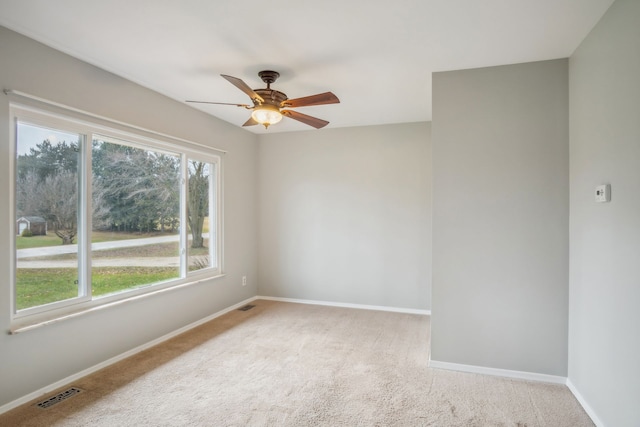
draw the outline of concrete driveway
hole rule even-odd
[[[17,268],[31,269],[38,268],[77,268],[78,264],[76,259],[59,260],[31,259],[26,260],[25,258],[34,258],[77,253],[78,245],[62,245],[48,247],[24,249],[17,250]],[[177,255],[172,257],[131,257],[121,258],[93,257],[91,263],[92,267],[180,267],[180,257]],[[179,241],[179,235],[164,236],[93,243],[92,250],[96,251],[130,247],[135,247]],[[189,257],[190,264],[195,265],[205,262],[207,255],[199,255]]]
[[[104,250],[128,247],[132,247],[171,242],[175,242],[179,240],[179,235],[172,235],[168,236],[164,236],[136,239],[120,240],[96,243],[92,243],[92,250]],[[17,259],[35,257],[42,257],[62,254],[77,253],[78,245],[60,245],[58,246],[53,246],[37,248],[21,249],[16,251]]]

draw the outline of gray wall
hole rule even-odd
[[[640,426],[640,257],[640,2],[633,0],[617,0],[570,59],[571,187],[571,229],[569,352],[569,379],[606,426]],[[611,203],[595,204],[593,195],[596,185],[611,183],[612,197]]]
[[[260,135],[259,204],[259,294],[272,296],[418,309],[430,309],[430,180],[431,171],[429,123],[404,124]]]
[[[433,77],[433,260],[432,359],[436,361],[562,376],[567,374],[569,162],[568,153],[568,60],[550,61],[470,70],[436,73]]]
[[[0,406],[57,381],[255,295],[257,291],[257,198],[256,194],[257,170],[257,138],[252,134],[210,117],[193,109],[58,52],[8,30],[0,26],[0,87],[22,91],[110,118],[229,150],[224,157],[225,255],[226,277],[109,308],[13,336],[6,334],[9,327],[9,237],[12,214],[9,209],[9,139],[9,97],[0,94],[0,190],[2,204],[0,211],[0,242],[0,268],[2,285],[0,293]],[[241,288],[241,275],[248,275],[249,285]]]

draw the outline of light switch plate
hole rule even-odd
[[[595,194],[595,202],[599,203],[603,203],[608,202],[611,200],[611,195],[610,197],[611,192],[609,183],[604,185],[600,185],[596,187]]]

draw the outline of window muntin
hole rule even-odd
[[[220,214],[220,158],[206,151],[134,133],[69,119],[44,112],[12,106],[14,120],[15,158],[14,169],[15,221],[24,210],[17,173],[24,168],[19,158],[36,145],[41,136],[35,136],[30,143],[18,141],[33,128],[43,130],[65,141],[75,141],[76,166],[77,228],[74,242],[76,254],[58,254],[46,249],[40,261],[51,265],[67,267],[75,261],[75,270],[49,276],[58,276],[68,285],[73,275],[74,292],[69,295],[53,290],[55,295],[46,301],[24,304],[21,293],[23,278],[21,264],[25,259],[18,250],[18,236],[13,238],[16,269],[12,273],[12,317],[28,323],[31,315],[37,321],[140,294],[221,275]],[[187,185],[189,178],[189,159],[194,159],[206,165],[203,176],[207,179],[206,203],[208,211],[205,217],[203,239],[207,260],[196,269],[188,269]],[[137,204],[146,215],[140,214],[138,220],[123,225],[121,220],[105,202],[108,187],[117,188],[116,177],[120,178],[121,188],[127,188],[124,181],[139,183],[139,187],[110,201],[129,209]],[[122,247],[123,231],[139,233],[128,252]],[[166,235],[169,241],[147,241],[144,232]],[[117,175],[109,173],[118,162],[128,172]],[[46,281],[36,280],[43,290],[53,291]],[[117,158],[116,152],[128,154],[129,163]],[[110,243],[121,248],[108,249]],[[104,180],[110,175],[111,183]],[[104,267],[113,267],[105,272]],[[113,287],[114,280],[120,283]],[[65,175],[56,178],[70,178]]]

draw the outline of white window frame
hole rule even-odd
[[[10,108],[11,123],[10,136],[10,195],[9,206],[11,213],[10,252],[10,312],[12,333],[34,325],[43,324],[103,306],[126,301],[224,276],[223,263],[223,241],[222,158],[215,150],[209,150],[199,144],[188,144],[183,140],[174,140],[166,135],[155,134],[147,135],[146,131],[117,122],[112,126],[102,124],[97,120],[78,119],[73,115],[60,114],[27,105],[11,103]],[[92,228],[91,148],[94,136],[110,138],[133,147],[181,156],[180,200],[180,277],[142,287],[105,296],[91,297],[91,243],[89,238]],[[79,186],[78,191],[79,206],[78,231],[78,281],[84,286],[78,296],[70,299],[24,309],[18,311],[16,303],[16,271],[17,267],[16,244],[16,178],[17,128],[18,122],[77,134],[84,138],[80,152],[82,156],[78,163]],[[215,266],[188,272],[187,257],[188,233],[186,210],[189,159],[210,163],[214,166],[209,178],[209,216],[210,232],[215,231],[215,245],[209,242],[209,257],[215,256]]]

